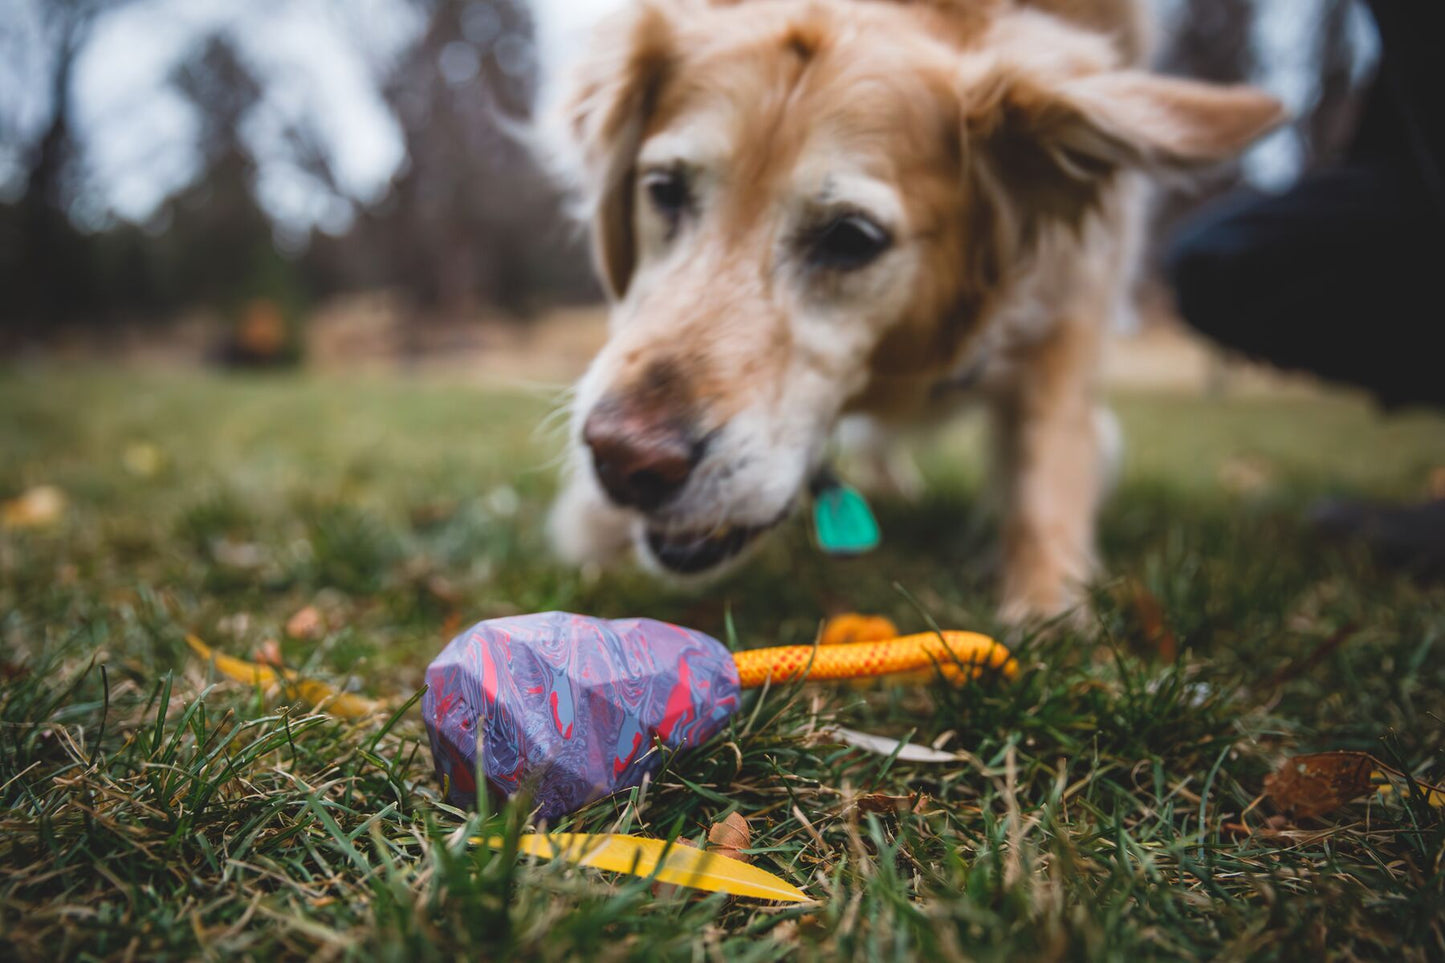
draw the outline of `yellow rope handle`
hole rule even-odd
[[[761,687],[770,677],[774,683],[794,682],[805,677],[810,681],[830,681],[865,678],[938,668],[949,681],[958,682],[977,677],[987,669],[998,670],[1010,678],[1017,672],[1017,665],[1006,648],[987,636],[973,632],[947,631],[940,633],[923,633],[879,641],[820,646],[799,645],[749,650],[734,653],[742,688]]]

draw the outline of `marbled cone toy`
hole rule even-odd
[[[554,612],[482,621],[456,637],[429,667],[422,710],[438,772],[454,805],[471,806],[477,797],[476,773],[480,770],[492,794],[502,798],[530,789],[538,820],[553,820],[596,799],[636,785],[661,764],[663,755],[653,750],[656,742],[672,750],[701,745],[721,730],[739,705],[739,674],[734,658],[720,642],[700,632],[648,619],[607,620]]]

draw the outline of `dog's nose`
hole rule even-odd
[[[672,420],[656,420],[628,410],[620,405],[604,402],[591,413],[584,424],[583,439],[591,451],[597,476],[608,496],[618,505],[648,511],[658,508],[683,487],[701,455],[703,447],[685,427]]]

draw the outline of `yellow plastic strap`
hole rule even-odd
[[[789,646],[742,651],[734,654],[742,688],[759,687],[769,679],[776,683],[793,682],[805,677],[810,681],[830,681],[866,678],[938,668],[947,679],[956,682],[977,677],[986,670],[997,670],[1012,678],[1018,666],[1006,648],[987,636],[973,632],[947,631],[940,633],[923,633],[883,641],[821,646]]]

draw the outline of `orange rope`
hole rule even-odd
[[[741,651],[734,654],[743,688],[756,688],[770,679],[777,683],[797,681],[805,677],[810,681],[829,681],[865,678],[937,668],[949,681],[958,682],[977,677],[990,668],[1012,678],[1018,666],[1006,648],[983,634],[959,631],[946,631],[942,633],[924,633],[879,641],[820,646],[799,645]]]

